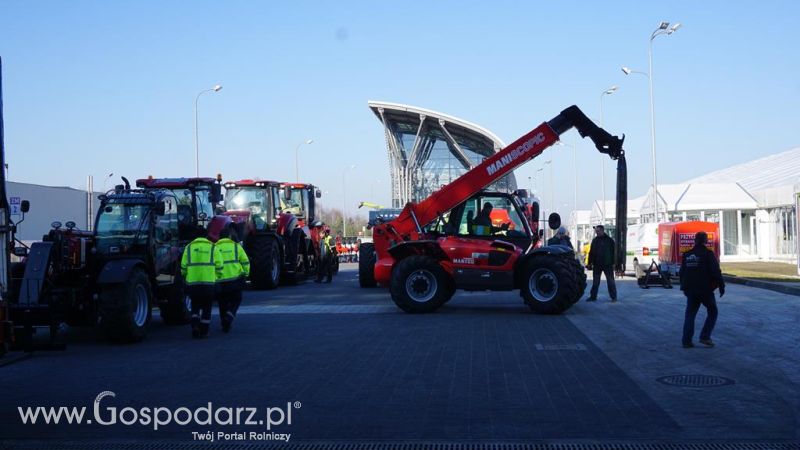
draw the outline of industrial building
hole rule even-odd
[[[719,170],[676,184],[662,184],[658,186],[657,208],[659,221],[675,221],[700,220],[719,223],[722,237],[721,256],[722,261],[744,261],[763,260],[793,262],[798,261],[798,195],[800,179],[800,147]],[[602,223],[613,224],[614,201],[604,201],[597,200],[588,214],[580,211],[572,216],[571,227],[577,233],[584,233],[588,226]],[[653,222],[655,211],[651,187],[645,195],[629,200],[628,211],[628,224]],[[603,221],[603,204],[606,212]]]

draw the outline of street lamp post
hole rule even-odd
[[[343,209],[342,211],[343,223],[342,238],[346,237],[346,222],[347,218],[346,207],[346,175],[348,170],[356,169],[356,165],[352,165],[349,167],[344,169],[342,173],[343,199]]]
[[[298,155],[300,147],[304,144],[310,145],[315,141],[312,139],[306,139],[308,140],[302,142],[297,145],[295,150],[296,176],[296,182],[298,183],[300,182],[299,175],[299,164]]]
[[[605,224],[606,216],[606,205],[605,201],[606,199],[605,176],[605,159],[601,153],[601,178],[602,200],[602,206],[601,211],[602,223]],[[613,94],[619,87],[615,85],[613,85],[602,92],[600,96],[600,127],[602,128],[604,125],[603,100],[603,96]]]
[[[195,147],[196,177],[199,177],[199,142],[198,119],[198,103],[200,98],[204,93],[211,92],[217,92],[222,89],[222,85],[218,84],[212,88],[204,90],[198,93],[195,100]]]
[[[653,79],[652,52],[653,41],[657,36],[666,35],[670,35],[676,31],[681,27],[681,23],[676,23],[670,26],[670,22],[662,21],[657,28],[651,35],[649,42],[648,53],[649,73],[633,70],[627,67],[622,67],[622,71],[627,75],[634,73],[643,75],[648,78],[651,124],[651,156],[652,162],[653,192],[652,197],[654,217],[654,222],[659,222],[658,199],[657,166],[656,149],[656,138],[654,108]],[[667,215],[667,211],[665,211],[665,219]]]

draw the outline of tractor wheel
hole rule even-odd
[[[576,266],[580,264],[569,255],[543,255],[531,259],[523,268],[521,294],[526,303],[533,312],[541,314],[559,314],[565,311],[580,299],[586,286],[585,277],[579,277]]]
[[[574,298],[573,304],[578,302],[583,296],[587,285],[586,281],[587,277],[586,273],[583,267],[578,260],[574,260],[577,264],[575,265],[576,277],[578,284],[579,288],[579,293],[575,299]]]
[[[184,283],[182,277],[178,274],[173,285],[170,289],[166,301],[160,305],[160,315],[163,321],[167,325],[184,325],[190,323],[191,319],[191,299],[186,292]]]
[[[377,256],[373,243],[362,243],[359,248],[359,283],[360,287],[365,288],[376,287],[377,285],[374,274],[374,267],[377,261]]]
[[[449,300],[453,292],[450,288],[451,282],[449,276],[436,260],[430,257],[416,255],[405,258],[398,263],[393,270],[390,289],[392,298],[398,307],[408,313],[428,313],[436,310]]]
[[[250,238],[247,253],[251,263],[250,272],[250,278],[255,289],[275,289],[278,285],[280,281],[281,269],[281,261],[279,244],[278,240],[270,236],[255,236]]]
[[[139,342],[146,336],[146,327],[151,317],[152,292],[149,278],[143,270],[136,268],[126,282],[112,285],[102,286],[99,293],[99,300],[100,324],[107,337],[112,341],[121,342]]]

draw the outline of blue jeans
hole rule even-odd
[[[700,334],[700,340],[710,340],[718,315],[718,310],[715,297],[713,290],[712,292],[699,294],[690,294],[686,293],[687,299],[687,304],[685,312],[685,318],[682,341],[684,345],[691,344],[694,335],[695,321],[698,312],[701,305],[705,306],[707,311],[707,317]]]

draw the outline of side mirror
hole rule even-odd
[[[155,214],[159,216],[162,216],[166,214],[166,206],[164,202],[159,202],[155,205],[154,210]]]
[[[29,212],[30,208],[30,202],[27,200],[22,200],[21,202],[20,209],[22,213],[26,213]]]
[[[222,184],[211,184],[211,190],[209,194],[209,201],[214,204],[222,202],[223,198],[222,193]]]
[[[320,189],[316,189],[315,194],[315,198],[321,198],[322,196],[322,191]]]
[[[543,229],[539,229],[538,231],[538,235],[541,240],[544,236],[544,231]]]
[[[548,217],[548,226],[553,230],[557,230],[561,225],[561,219],[559,214],[557,213],[551,213]]]
[[[287,186],[283,188],[284,198],[287,199],[291,199],[292,189],[289,187]]]
[[[28,248],[26,247],[15,247],[13,250],[13,254],[18,257],[26,257],[28,254]]]

